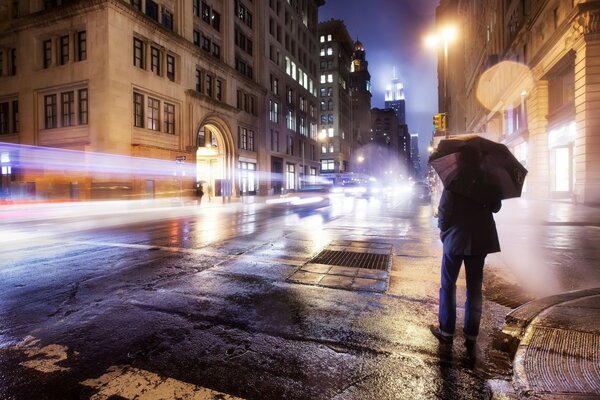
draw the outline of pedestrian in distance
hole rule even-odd
[[[500,210],[501,202],[490,187],[484,186],[482,173],[471,178],[473,192],[480,191],[487,194],[477,199],[443,189],[438,208],[438,225],[443,246],[443,255],[441,265],[441,287],[439,291],[439,301],[438,326],[430,326],[430,331],[440,342],[451,343],[454,337],[456,320],[456,283],[463,261],[465,266],[467,288],[463,332],[467,349],[473,350],[479,332],[482,310],[482,284],[485,259],[488,254],[501,251],[493,214]],[[477,153],[465,152],[462,162],[476,168],[479,161]]]
[[[202,198],[204,194],[203,187],[203,185],[200,181],[197,185],[197,190],[198,204],[201,204]]]

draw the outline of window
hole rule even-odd
[[[43,67],[44,69],[48,68],[51,64],[52,50],[52,41],[50,40],[45,40],[43,43]]]
[[[13,76],[17,74],[17,55],[16,50],[17,49],[13,48],[8,50],[8,75]]]
[[[173,30],[173,15],[171,11],[163,6],[162,11],[162,13],[161,22],[163,26],[170,30]]]
[[[200,15],[200,0],[193,0],[193,15],[199,17]]]
[[[77,56],[77,61],[82,61],[87,59],[87,36],[86,31],[80,31],[76,33],[77,43],[77,50],[76,48]]]
[[[202,20],[207,23],[210,24],[210,8],[207,3],[203,2],[202,3]]]
[[[220,14],[217,12],[213,10],[212,13],[212,24],[213,28],[217,31],[220,31]]]
[[[143,41],[137,38],[134,38],[133,41],[134,50],[133,55],[133,60],[134,66],[144,69],[145,68],[144,57],[144,45]]]
[[[193,42],[196,46],[200,47],[201,34],[200,33],[198,30],[193,30]]]
[[[19,113],[18,100],[14,100],[12,101],[13,111],[12,113],[13,117],[13,132],[17,134],[20,130]]]
[[[334,122],[334,115],[332,114],[328,114],[328,122],[329,124],[333,124]]]
[[[286,176],[286,183],[287,189],[291,190],[295,189],[295,165],[293,164],[288,163],[287,165]]]
[[[274,123],[278,123],[279,121],[278,115],[279,115],[278,111],[279,107],[279,104],[276,102],[272,100],[270,100],[270,121]]]
[[[158,5],[155,1],[151,0],[146,0],[146,10],[145,12],[147,16],[155,20],[156,21],[158,21],[159,14],[158,11]]]
[[[334,145],[331,141],[328,146],[329,150],[329,153],[333,153],[334,151]]]
[[[211,42],[210,38],[205,35],[202,35],[202,49],[207,52],[210,52],[211,46]]]
[[[167,78],[171,81],[175,81],[175,57],[169,54],[168,53],[166,57],[167,67]]]
[[[64,128],[75,124],[74,117],[74,91],[70,91],[61,93],[61,124]]]
[[[287,135],[287,141],[286,154],[290,155],[294,155],[294,145],[293,136],[291,135]]]
[[[63,65],[67,63],[69,60],[69,37],[70,36],[66,35],[65,36],[61,36],[59,39],[59,52],[58,57],[59,65]]]
[[[51,94],[53,95],[48,95],[44,96],[44,111],[45,129],[51,129],[57,127],[57,107],[56,94]]]
[[[214,96],[213,95],[213,78],[211,75],[207,74],[206,73],[205,84],[205,94],[210,97]]]
[[[275,151],[279,152],[279,132],[276,130],[271,129],[270,134],[271,132],[271,151]]]
[[[79,113],[78,117],[80,125],[84,125],[88,124],[88,93],[87,89],[79,89],[78,92],[78,107]]]
[[[325,159],[321,160],[321,171],[325,172],[326,171],[334,171],[335,167],[335,165],[334,160],[328,159]]]
[[[164,116],[165,124],[164,131],[167,133],[171,134],[175,134],[175,105],[164,102]]]
[[[7,102],[2,102],[4,103],[0,103],[0,134],[10,133],[9,132],[9,103]]]
[[[212,55],[217,58],[220,59],[220,46],[218,44],[213,42],[213,48]]]
[[[144,108],[143,95],[134,91],[133,97],[134,119],[134,127],[144,128]]]
[[[321,146],[321,153],[323,154],[327,153],[327,147],[325,143],[322,143]]]
[[[142,5],[141,0],[131,0],[130,3],[133,7],[140,11],[142,10]]]
[[[223,101],[223,81],[220,79],[216,79],[216,87],[215,98],[220,101]]]
[[[247,150],[248,146],[248,133],[247,129],[242,127],[238,127],[238,145],[240,149],[242,149]]]
[[[151,67],[151,71],[155,73],[156,75],[160,75],[160,50],[157,48],[151,46],[151,55],[150,59]]]
[[[196,88],[195,88],[197,92],[202,92],[201,86],[202,80],[202,75],[201,70],[197,69],[196,70],[195,74],[196,84]]]
[[[147,106],[147,128],[156,131],[160,130],[160,117],[159,113],[160,107],[160,102],[159,100],[148,97]]]
[[[249,130],[248,133],[248,150],[251,151],[255,151],[255,137],[254,132],[253,130]]]
[[[277,78],[272,75],[271,76],[271,90],[274,94],[278,95],[279,93],[279,89],[278,91],[279,86],[279,82],[278,78]]]

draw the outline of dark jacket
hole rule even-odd
[[[438,209],[438,226],[441,231],[440,237],[443,243],[443,250],[445,254],[466,255],[483,255],[500,251],[500,247],[494,219],[492,213],[499,211],[501,205],[500,201],[491,204],[478,202],[469,198],[444,189],[442,193]]]

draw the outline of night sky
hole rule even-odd
[[[423,41],[426,35],[434,31],[435,15],[435,7],[439,4],[439,0],[371,0],[367,2],[355,0],[325,0],[325,5],[319,8],[319,21],[325,21],[332,18],[343,20],[353,40],[359,39],[365,47],[369,70],[372,77],[372,107],[384,108],[385,85],[392,79],[392,69],[396,66],[396,75],[404,82],[406,105],[407,123],[411,134],[419,133],[419,144],[422,162],[426,162],[427,150],[431,137],[432,125],[432,117],[437,111],[437,74],[436,70],[437,60],[435,51],[424,47]]]

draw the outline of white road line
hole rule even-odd
[[[196,249],[176,247],[159,246],[151,245],[137,244],[106,242],[94,241],[77,241],[71,240],[67,243],[85,245],[114,247],[138,249],[143,250],[159,250],[209,256],[220,257],[224,257],[226,258],[215,265],[219,265],[233,259],[240,259],[251,262],[265,262],[278,263],[297,266],[304,264],[307,261],[300,260],[277,258],[269,258],[247,254],[230,255],[205,249],[206,248]],[[304,257],[304,254],[290,254],[291,256]],[[262,244],[249,250],[250,251],[264,245]],[[310,259],[313,256],[307,256],[306,260]]]
[[[120,398],[142,400],[167,399],[204,400],[222,399],[227,400],[242,400],[244,399],[170,378],[166,378],[152,372],[127,366],[111,366],[104,375],[96,379],[88,379],[80,383],[99,391],[90,398],[90,400],[106,400],[114,396],[119,396]]]

